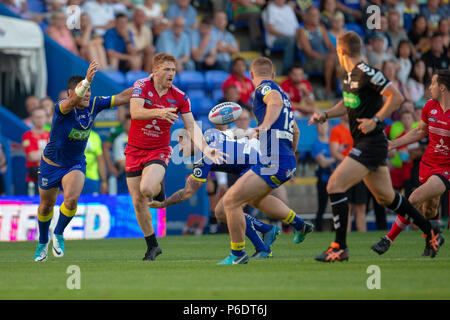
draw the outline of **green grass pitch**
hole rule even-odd
[[[141,261],[145,251],[144,239],[118,239],[66,241],[66,256],[57,259],[50,253],[47,261],[43,263],[31,262],[36,246],[36,242],[0,243],[0,299],[244,299],[450,299],[450,245],[445,243],[436,259],[421,256],[425,242],[417,230],[402,233],[386,255],[379,256],[370,249],[370,245],[381,236],[382,232],[354,233],[349,234],[350,261],[327,264],[316,262],[313,257],[327,248],[334,235],[328,232],[310,234],[302,244],[296,245],[292,242],[293,234],[282,234],[273,245],[274,258],[250,261],[247,265],[225,266],[215,265],[229,253],[229,235],[187,236],[171,236],[158,239],[163,251],[156,261],[146,262]],[[78,265],[81,271],[81,290],[67,290],[66,283],[69,276],[66,272],[69,265]],[[369,275],[366,271],[369,265],[378,265],[381,271],[381,289],[369,290],[366,285]],[[248,241],[247,250],[250,255],[254,252],[252,245]],[[450,240],[450,231],[443,233]]]

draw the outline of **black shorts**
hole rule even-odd
[[[368,190],[363,181],[362,181],[352,187],[347,191],[348,203],[359,204],[366,204],[368,200]]]
[[[385,134],[372,137],[366,137],[362,139],[355,141],[354,146],[350,152],[348,156],[357,161],[366,167],[370,170],[374,171],[378,169],[378,167],[387,165],[386,161],[388,152],[388,143],[386,138],[384,135]]]

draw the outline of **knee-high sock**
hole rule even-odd
[[[65,202],[63,202],[60,208],[60,213],[58,221],[56,228],[55,226],[54,234],[61,235],[63,234],[64,230],[66,227],[70,222],[75,214],[76,214],[77,208],[76,208],[72,210],[67,209],[64,203]]]
[[[410,218],[414,224],[416,224],[428,237],[431,233],[431,225],[419,211],[403,196],[397,193],[396,194],[394,200],[391,204],[387,207],[398,214],[407,219]]]
[[[296,215],[296,213],[292,210],[291,209],[287,217],[284,219],[282,221],[292,226],[297,230],[301,230],[303,228],[304,222],[301,218]]]
[[[252,221],[249,215],[245,214],[246,224],[246,229],[245,233],[255,247],[256,251],[266,251],[266,252],[270,251],[269,247],[266,245],[256,231]]]
[[[272,227],[272,225],[271,224],[267,224],[261,221],[250,215],[246,214],[245,213],[246,219],[246,220],[249,219],[253,224],[254,228],[258,231],[262,233],[265,233],[269,231]]]
[[[391,229],[387,235],[386,235],[392,243],[396,238],[410,223],[410,221],[399,215],[397,215],[396,219]]]
[[[335,240],[339,245],[340,248],[343,249],[347,248],[346,242],[346,238],[348,218],[348,210],[349,212],[348,203],[348,199],[346,193],[336,193],[334,194],[330,194],[330,199],[333,216],[334,227],[336,231]]]
[[[41,215],[38,211],[38,218],[39,238],[39,243],[43,244],[47,243],[49,239],[48,236],[49,227],[51,223],[51,220],[53,216],[53,209],[52,211],[49,215],[45,216]]]

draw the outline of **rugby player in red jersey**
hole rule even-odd
[[[164,189],[163,179],[172,154],[172,149],[170,145],[170,128],[180,113],[186,129],[194,139],[194,143],[214,164],[225,160],[226,155],[217,149],[209,147],[203,137],[201,129],[197,125],[191,112],[190,100],[186,94],[172,84],[175,76],[176,60],[172,55],[161,53],[154,56],[153,61],[153,73],[150,77],[136,81],[134,85],[130,102],[131,124],[127,146],[125,150],[127,183],[132,198],[137,220],[143,232],[147,245],[147,251],[143,259],[145,261],[154,260],[162,251],[157,242],[148,205],[149,200],[164,201]]]
[[[419,182],[422,184],[410,195],[409,200],[416,208],[422,208],[423,213],[427,219],[434,219],[437,215],[437,209],[439,205],[439,199],[442,194],[450,190],[450,70],[437,70],[433,76],[430,88],[432,98],[425,105],[422,112],[422,118],[418,126],[403,136],[389,143],[389,149],[394,149],[420,140],[428,135],[429,143],[425,152],[421,160],[419,172]],[[390,232],[378,242],[372,245],[372,249],[379,254],[385,253],[399,233],[411,222],[403,217],[398,216]],[[435,245],[435,241],[427,242],[423,255],[429,257],[431,250],[430,246]],[[443,245],[444,239],[442,236],[435,238],[439,245]]]

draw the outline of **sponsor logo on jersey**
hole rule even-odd
[[[264,97],[271,89],[271,87],[267,85],[265,86],[263,86],[261,90],[261,93]]]
[[[188,99],[189,99],[187,94],[186,93],[183,97],[184,100],[188,101]]]
[[[132,95],[141,95],[142,93],[142,88],[136,87],[137,88],[133,88],[132,93]]]
[[[356,156],[357,157],[359,157],[361,155],[362,151],[358,149],[354,148],[352,148],[350,152],[350,154],[352,154]]]
[[[153,93],[150,91],[149,90],[148,95],[149,97],[153,97]]]
[[[430,122],[436,122],[436,118],[434,117],[429,117],[428,120]]]
[[[41,181],[41,185],[43,186],[47,186],[48,182],[48,179],[46,178],[42,178]]]
[[[147,105],[151,106],[153,105],[153,101],[147,98],[145,100],[145,104],[149,104]]]
[[[90,130],[80,130],[73,128],[69,134],[68,138],[72,140],[76,140],[81,141],[88,139],[90,134]]]
[[[350,88],[353,89],[357,89],[359,87],[359,83],[356,81],[350,81]]]
[[[440,120],[436,120],[438,121],[436,122],[444,125],[447,125],[447,122],[444,122]]]
[[[177,104],[179,103],[175,100],[171,99],[167,99],[167,102],[171,103],[176,105]]]
[[[281,184],[281,183],[277,177],[273,175],[273,176],[270,177],[271,181],[277,186],[280,186]]]
[[[434,109],[430,111],[430,114],[434,115],[437,114],[438,111],[435,109]]]
[[[202,170],[199,168],[195,168],[193,172],[194,177],[197,177],[198,178],[202,176]]]
[[[294,169],[288,170],[286,172],[286,177],[289,178],[293,176],[296,171],[296,168],[292,168]]]
[[[343,90],[343,95],[344,105],[352,109],[359,107],[360,103],[360,99],[358,95],[344,91]]]

